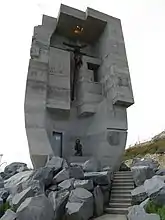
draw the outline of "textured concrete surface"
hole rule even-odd
[[[127,220],[127,217],[125,215],[111,214],[106,214],[97,218],[94,219],[96,220]]]
[[[126,144],[128,126],[126,109],[134,103],[133,95],[121,24],[120,20],[89,8],[84,12],[61,4],[61,6],[58,19],[43,15],[42,25],[34,27],[34,32],[32,41],[25,97],[25,123],[31,158],[34,167],[39,167],[45,164],[48,155],[55,155],[62,156],[69,160],[74,154],[74,144],[76,139],[79,138],[83,146],[83,156],[88,158],[92,156],[100,160],[102,166],[110,166],[114,169],[118,167],[123,152]],[[81,50],[82,54],[81,56],[82,64],[76,76],[76,80],[74,82],[74,54],[70,47],[63,43],[69,43],[73,45],[86,45]],[[77,36],[74,31],[79,24],[83,28],[83,32]],[[72,101],[71,96],[73,89],[74,85],[74,100]]]

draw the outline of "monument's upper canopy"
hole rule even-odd
[[[56,28],[55,33],[66,37],[74,41],[79,40],[87,43],[91,43],[96,41],[99,37],[103,31],[105,27],[107,22],[106,15],[89,8],[87,8],[86,12],[81,11],[64,5],[61,5],[58,18],[57,20],[57,24]]]

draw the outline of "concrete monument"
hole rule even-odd
[[[44,15],[43,14],[42,25],[34,27],[34,33],[32,39],[26,89],[25,102],[25,123],[30,153],[33,165],[36,168],[44,165],[49,155],[56,155],[61,156],[70,161],[79,160],[84,160],[91,157],[94,157],[100,160],[102,166],[110,166],[117,169],[126,144],[127,134],[127,116],[126,109],[134,103],[130,77],[121,24],[121,20],[89,8],[84,12],[61,4],[58,19]],[[74,146],[77,139],[81,140],[82,148],[82,157],[74,156],[75,152]]]

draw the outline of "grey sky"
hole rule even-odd
[[[81,0],[77,1],[73,0],[66,0],[61,2],[82,10],[86,10],[87,5],[88,6],[121,19],[122,23],[132,83],[135,100],[136,104],[128,109],[128,113],[129,131],[127,145],[133,144],[137,141],[143,141],[149,138],[165,129],[165,120],[164,116],[165,112],[164,92],[165,74],[165,0],[159,0]],[[56,17],[60,6],[61,1],[57,0],[30,0],[24,1],[20,0],[10,1],[1,1],[0,14],[0,41],[1,45],[0,58],[1,70],[0,74],[1,78],[0,95],[1,106],[0,111],[0,153],[4,153],[3,161],[11,162],[16,161],[23,161],[30,164],[26,135],[24,125],[24,100],[26,80],[30,53],[31,38],[34,26],[41,24],[42,14],[46,14],[51,16]]]

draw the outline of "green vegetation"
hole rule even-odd
[[[157,140],[144,143],[138,144],[137,144],[127,149],[126,149],[124,157],[124,160],[133,159],[135,157],[142,157],[147,154],[153,154],[157,153],[160,154],[165,153],[165,139],[161,139]]]
[[[147,204],[145,211],[148,213],[155,213],[159,215],[161,220],[165,220],[165,206],[160,206],[156,204],[152,201],[149,201]]]
[[[8,208],[9,210],[10,208],[9,202],[7,202],[5,203],[4,204],[0,206],[0,217],[2,217]]]

